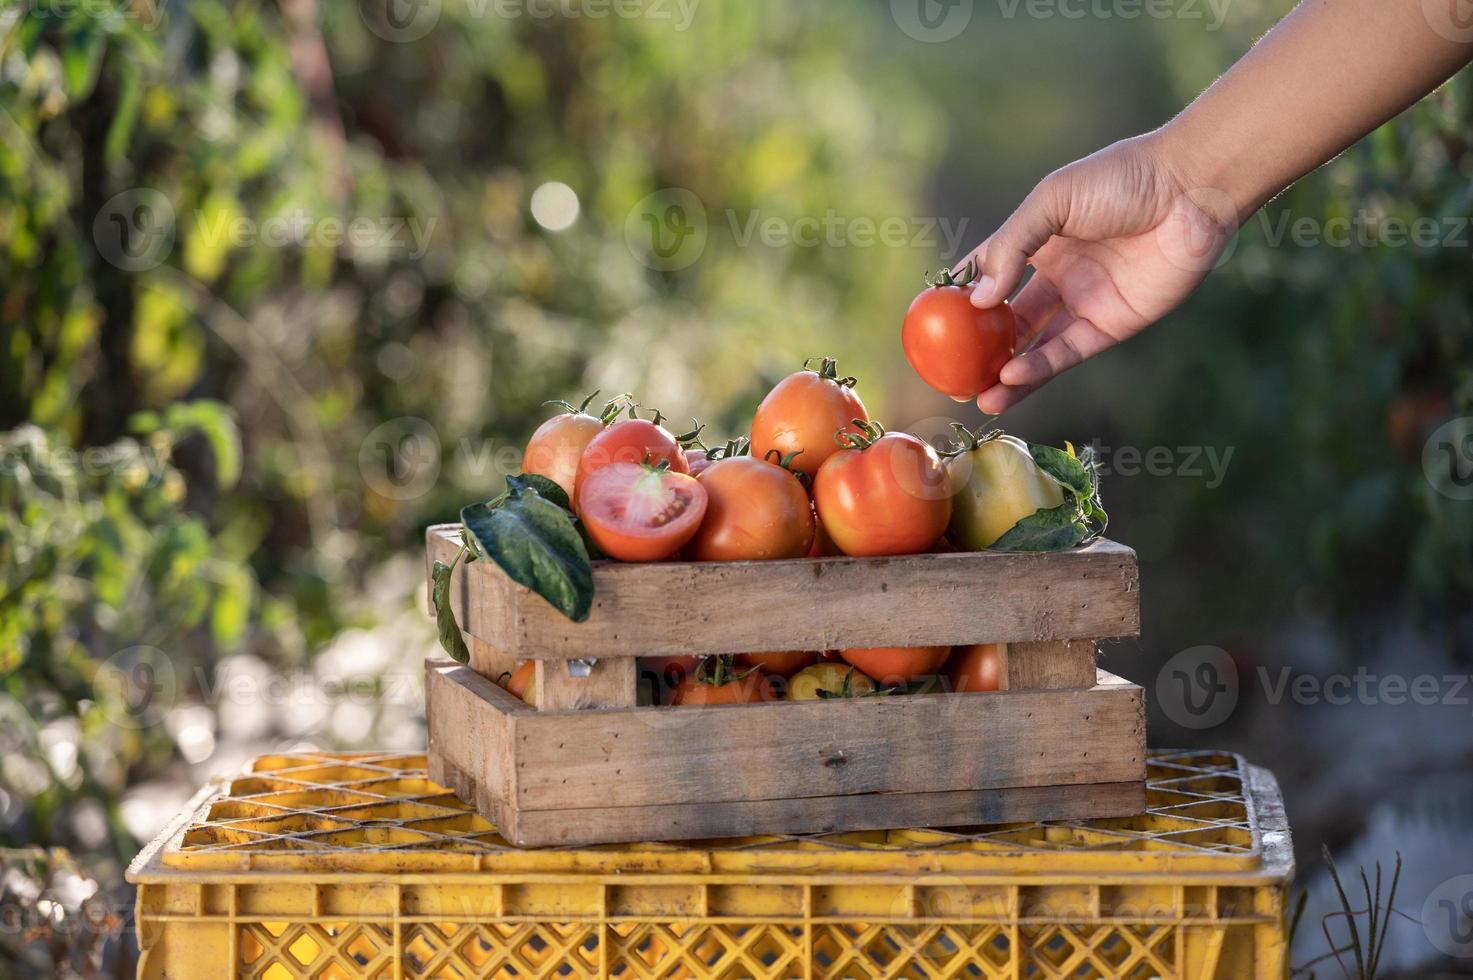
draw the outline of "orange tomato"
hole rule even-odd
[[[1007,645],[998,643],[984,643],[957,647],[947,662],[945,670],[953,691],[1000,691],[1002,654]]]
[[[796,452],[790,464],[794,470],[813,476],[825,460],[839,448],[834,435],[841,430],[856,432],[851,420],[868,421],[869,415],[853,387],[853,378],[837,378],[836,361],[824,357],[818,370],[805,369],[788,376],[778,383],[760,403],[753,418],[750,450],[755,458],[765,459],[769,451],[776,450],[783,459]]]
[[[814,516],[805,488],[793,473],[774,463],[748,456],[732,456],[711,464],[699,475],[699,483],[707,491],[708,501],[704,519],[685,553],[695,561],[766,560],[803,557],[808,553],[814,537]]]
[[[854,448],[843,449],[828,458],[814,480],[813,497],[821,526],[842,553],[853,556],[915,554],[929,551],[945,533],[951,514],[951,498],[946,471],[933,448],[921,440],[906,433],[885,433],[881,427],[872,424],[869,433],[857,439]]]
[[[535,660],[528,660],[519,665],[516,670],[512,673],[505,686],[508,692],[533,706],[537,704],[535,676]]]
[[[936,673],[946,660],[951,648],[947,646],[926,647],[886,647],[845,649],[840,651],[842,659],[882,685],[909,682]]]
[[[780,652],[739,654],[734,658],[738,667],[747,668],[756,668],[764,674],[783,677],[789,677],[819,660],[819,653],[804,651],[786,651]]]
[[[761,671],[754,670],[741,677],[717,684],[693,676],[685,678],[676,686],[671,700],[671,704],[689,706],[755,702],[778,700],[777,695],[770,681]]]

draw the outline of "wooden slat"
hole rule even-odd
[[[1096,648],[1093,640],[1030,642],[1011,643],[1005,647],[1000,681],[1003,690],[1048,690],[1089,688],[1096,683]]]
[[[759,801],[659,806],[620,806],[562,811],[518,810],[501,832],[518,846],[582,845],[622,840],[679,839],[867,830],[900,827],[934,827],[1061,819],[1085,819],[1126,816],[1145,810],[1145,785],[1139,781],[929,793],[892,793]]]
[[[539,711],[600,708],[630,708],[636,705],[637,674],[635,660],[627,657],[605,657],[589,664],[587,676],[577,676],[574,672],[575,661],[536,660],[536,675],[537,707]]]
[[[1138,580],[1134,551],[1111,541],[1098,541],[1082,549],[1049,554],[972,553],[870,558],[822,558],[770,562],[656,563],[650,564],[594,563],[595,600],[589,620],[573,624],[535,594],[513,583],[490,562],[476,562],[457,570],[451,597],[461,627],[516,659],[760,652],[768,650],[1091,639],[1136,635],[1139,631]],[[426,532],[430,558],[450,561],[459,547],[458,525],[442,525]]]
[[[512,802],[516,796],[513,752],[512,723],[518,715],[536,713],[531,707],[476,672],[447,660],[426,661],[426,707],[430,779],[451,788],[499,826],[510,822]]]
[[[596,712],[542,712],[516,718],[519,808],[605,807],[610,799],[647,804],[771,799],[883,792],[915,792],[1120,781],[1142,778],[1145,746],[1142,690],[1133,685],[1072,691],[1016,691],[686,708],[644,708]]]
[[[517,659],[490,643],[471,634],[461,631],[469,653],[469,666],[484,676],[498,682],[503,674],[513,673],[519,664]]]

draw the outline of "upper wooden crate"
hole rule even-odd
[[[478,561],[456,567],[450,599],[462,631],[516,660],[707,654],[1000,642],[1007,643],[1103,639],[1139,635],[1138,574],[1134,550],[1103,538],[1083,548],[1051,553],[978,552],[870,558],[833,557],[777,561],[622,563],[602,560],[592,563],[595,592],[591,614],[584,623],[573,623],[536,594],[510,580],[493,562]],[[428,561],[451,562],[460,546],[460,525],[436,525],[427,530]]]

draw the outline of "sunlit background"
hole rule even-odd
[[[424,607],[423,528],[497,492],[549,399],[630,392],[679,423],[697,416],[714,438],[738,435],[765,389],[811,355],[835,355],[878,419],[929,433],[982,416],[923,387],[900,354],[899,319],[927,270],[949,264],[984,237],[1041,176],[1076,157],[1165,121],[1288,8],[1261,0],[876,2],[505,0],[21,1],[0,11],[0,809],[1,899],[49,921],[104,902],[128,918],[122,866],[208,779],[263,751],[301,746],[410,748],[424,744],[419,665],[436,644]],[[1326,954],[1324,844],[1344,870],[1406,862],[1381,975],[1471,968],[1441,953],[1420,923],[1421,903],[1445,878],[1473,870],[1473,685],[1457,686],[1473,658],[1473,494],[1438,452],[1473,410],[1472,89],[1467,72],[1253,218],[1204,289],[1156,330],[1055,382],[1001,421],[1034,442],[1098,442],[1113,536],[1140,553],[1143,636],[1106,647],[1104,665],[1148,688],[1152,744],[1228,748],[1276,771],[1285,792],[1309,908],[1295,963]],[[57,941],[5,928],[0,976],[44,969]],[[69,939],[76,962],[126,974],[130,947],[83,930]],[[1188,685],[1202,665],[1231,666],[1238,692],[1200,714]],[[1438,219],[1435,242],[1392,241],[1386,220]],[[1435,678],[1426,704],[1377,687],[1384,676]],[[1332,217],[1369,234],[1329,235]]]

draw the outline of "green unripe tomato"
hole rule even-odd
[[[954,493],[949,535],[955,545],[963,550],[975,551],[990,547],[1019,521],[1042,509],[1058,507],[1064,503],[1064,493],[1059,484],[1040,469],[1033,459],[1025,442],[1011,435],[1002,435],[947,460],[946,464]]]

